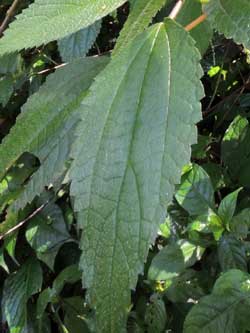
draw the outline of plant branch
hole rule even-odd
[[[190,31],[200,24],[201,23],[206,20],[207,16],[206,14],[203,14],[196,19],[187,25],[185,28],[186,31]]]
[[[178,0],[171,12],[170,11],[169,18],[174,19],[176,18],[181,9],[183,5],[185,0]]]
[[[8,25],[11,18],[15,15],[15,11],[19,3],[19,0],[14,0],[11,6],[8,10],[6,14],[5,18],[2,23],[0,27],[0,37],[2,36],[4,31]]]
[[[44,208],[48,203],[49,202],[46,202],[38,208],[31,214],[25,219],[20,222],[12,228],[7,231],[7,232],[2,235],[0,235],[0,240],[4,239],[6,237],[17,230],[30,220],[43,210]]]
[[[247,84],[248,85],[250,81],[250,75],[248,78],[241,88],[238,95],[237,95],[230,108],[227,110],[226,111],[220,120],[217,124],[215,128],[215,130],[221,125],[227,116],[232,110],[236,103],[237,103],[244,92],[246,88]]]
[[[250,82],[250,75],[246,80],[242,86],[235,90],[232,94],[225,97],[219,102],[215,105],[210,108],[211,109],[206,109],[206,110],[202,112],[203,116],[203,119],[198,123],[200,124],[207,120],[208,118],[209,117],[214,116],[218,111],[217,109],[223,104],[234,97],[235,96],[234,100],[231,103],[231,107],[226,111],[226,115],[231,111],[232,107],[236,104],[240,97],[244,92],[247,88],[247,86]]]
[[[40,75],[48,73],[48,72],[56,70],[62,67],[63,67],[69,63],[62,63],[62,64],[52,67],[53,68],[48,68],[36,73],[33,74],[36,75]]]

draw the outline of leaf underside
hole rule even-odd
[[[81,107],[82,120],[77,131],[77,137],[72,156],[74,160],[69,175],[72,181],[71,190],[79,226],[83,228],[81,243],[82,252],[81,263],[84,285],[88,288],[90,301],[96,309],[97,332],[122,332],[125,326],[126,317],[130,303],[130,289],[135,287],[138,273],[142,272],[148,249],[156,235],[159,225],[165,217],[166,202],[171,200],[175,184],[179,182],[181,168],[190,159],[190,145],[196,141],[196,131],[195,124],[200,118],[200,100],[204,92],[199,80],[202,74],[199,62],[200,56],[191,37],[177,23],[167,20],[165,24],[156,24],[139,36],[122,52],[118,54],[97,78]]]

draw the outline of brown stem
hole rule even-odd
[[[21,227],[27,222],[30,220],[43,210],[43,208],[49,203],[47,202],[46,202],[38,208],[30,215],[25,219],[17,224],[17,225],[10,229],[5,233],[2,235],[0,235],[0,240],[4,239],[6,237],[17,230]]]
[[[206,14],[203,14],[196,19],[187,25],[185,28],[186,31],[190,31],[200,24],[201,23],[206,20],[207,16]]]
[[[5,18],[2,23],[0,27],[0,38],[3,34],[3,33],[7,26],[11,18],[14,16],[16,8],[17,8],[19,1],[20,0],[14,0],[11,6],[8,10],[6,14]]]
[[[176,18],[181,9],[183,5],[185,0],[178,0],[174,7],[169,15],[169,18],[174,19]]]

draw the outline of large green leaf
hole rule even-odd
[[[36,1],[21,13],[5,32],[3,37],[0,42],[0,54],[9,53],[13,51],[29,48],[50,42],[50,41],[60,39],[82,29],[87,27],[108,14],[127,1],[125,0],[51,0],[34,0]]]
[[[233,38],[237,43],[244,44],[245,47],[250,48],[250,27],[249,23],[250,9],[250,2],[247,0],[210,0],[205,6],[204,4],[204,9],[211,23],[212,27],[216,28],[219,32],[224,34],[228,38]]]
[[[42,271],[39,262],[31,259],[24,264],[22,266],[16,273],[12,273],[6,280],[4,286],[4,290],[3,294],[2,305],[5,316],[10,328],[10,333],[22,333],[33,332],[30,326],[31,325],[26,303],[31,296],[39,291],[41,287],[42,283]]]
[[[162,7],[163,7],[167,0],[137,0],[133,5],[129,16],[121,32],[118,40],[115,47],[113,54],[117,52],[120,48],[126,47],[129,42],[146,29],[151,22],[153,18]]]
[[[203,297],[199,303],[192,308],[185,321],[184,329],[184,333],[210,333],[214,332],[241,333],[248,331],[250,327],[248,317],[250,309],[250,297],[249,274],[236,270],[231,270],[223,275],[217,280],[211,295]]]
[[[81,101],[94,78],[107,62],[107,58],[84,58],[76,61],[56,71],[55,74],[50,75],[46,82],[37,93],[31,96],[23,107],[21,114],[12,128],[9,135],[7,135],[0,146],[0,179],[3,177],[7,169],[25,152],[31,152],[39,158],[42,165],[26,187],[22,196],[15,205],[16,209],[23,208],[27,202],[30,202],[36,195],[41,193],[45,185],[48,185],[66,171],[65,161],[67,160],[72,140],[72,132],[79,118],[77,111]]]
[[[142,272],[149,246],[156,236],[159,225],[164,221],[166,210],[166,203],[171,200],[174,189],[174,184],[178,183],[182,166],[190,160],[190,144],[196,142],[196,131],[195,124],[200,117],[200,100],[203,90],[199,80],[202,73],[199,63],[199,53],[194,46],[194,42],[182,27],[168,19],[165,24],[157,24],[139,36],[122,52],[118,54],[98,77],[82,106],[82,119],[77,132],[77,138],[72,155],[74,159],[70,174],[72,180],[71,191],[79,226],[84,229],[81,242],[82,253],[81,262],[84,284],[89,290],[90,302],[96,307],[97,331],[106,332],[119,332],[123,331],[130,300],[130,289],[135,287],[138,273]]]

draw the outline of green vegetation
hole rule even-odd
[[[0,285],[0,333],[110,333],[131,332],[160,333],[165,332],[182,333],[245,333],[250,331],[248,316],[250,309],[250,167],[250,127],[249,123],[250,97],[250,5],[248,0],[59,0],[4,0],[0,5]]]

